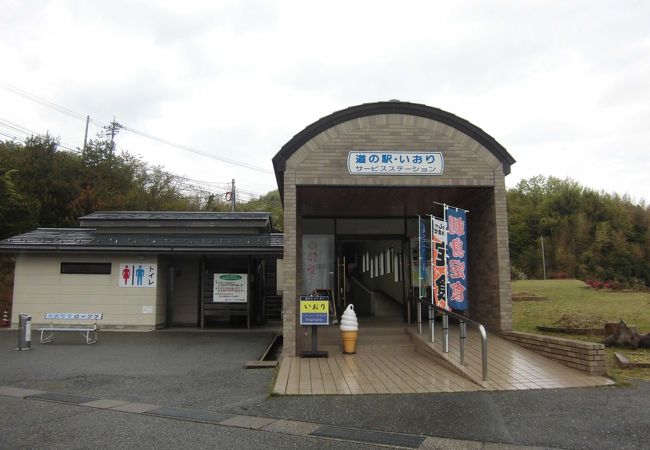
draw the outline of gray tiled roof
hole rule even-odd
[[[131,251],[157,253],[176,252],[199,253],[208,253],[263,252],[282,253],[283,245],[283,235],[279,233],[247,235],[183,235],[127,234],[97,234],[94,229],[86,228],[40,228],[26,233],[0,241],[0,252],[13,253],[24,251],[58,252],[63,251]]]
[[[79,218],[87,220],[200,220],[204,221],[225,220],[237,221],[254,220],[268,220],[271,214],[267,212],[190,212],[156,211],[99,211]]]

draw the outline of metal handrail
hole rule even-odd
[[[444,354],[449,352],[449,325],[448,320],[449,316],[455,317],[459,320],[460,332],[460,364],[464,366],[465,346],[465,341],[467,338],[467,331],[466,327],[467,323],[474,326],[478,329],[481,336],[482,346],[482,380],[487,382],[488,371],[487,333],[483,325],[460,314],[450,311],[444,309],[425,301],[424,299],[418,298],[418,330],[421,335],[421,306],[423,304],[429,308],[429,340],[432,344],[435,338],[434,327],[435,311],[438,311],[442,316],[443,338],[442,345]]]
[[[351,281],[356,283],[362,290],[366,291],[367,294],[371,295],[374,293],[373,290],[364,285],[361,281],[356,278],[352,276],[350,278]]]
[[[354,277],[350,277],[351,284],[358,287],[362,291],[367,295],[371,313],[373,316],[375,312],[375,308],[374,301],[375,291],[371,289],[366,286],[358,279]]]

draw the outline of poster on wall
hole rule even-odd
[[[431,263],[433,276],[432,291],[432,296],[433,302],[437,307],[450,310],[447,301],[446,261],[447,230],[445,221],[435,217],[431,217],[431,234],[432,242]]]
[[[133,263],[127,262],[125,263],[120,263],[120,276],[118,284],[120,287],[131,288],[151,288],[156,287],[157,279],[157,264],[141,263],[143,262]]]
[[[303,280],[305,292],[312,292],[317,289],[329,289],[333,288],[331,281],[334,273],[333,252],[334,240],[332,235],[304,235],[302,245]]]
[[[213,303],[247,303],[247,289],[248,285],[247,278],[247,274],[231,274],[215,273],[214,276]]]
[[[451,207],[446,208],[447,246],[446,250],[447,256],[447,298],[448,304],[452,309],[464,311],[468,309],[467,278],[467,239],[466,232],[467,228],[466,213],[464,210]]]

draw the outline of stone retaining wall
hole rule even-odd
[[[516,343],[541,355],[558,362],[566,366],[580,370],[590,375],[605,375],[605,346],[601,344],[574,340],[550,336],[532,334],[528,333],[512,331],[502,332],[502,337]]]

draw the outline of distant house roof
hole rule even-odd
[[[461,132],[474,139],[490,151],[503,165],[504,174],[509,174],[511,165],[516,161],[499,142],[480,128],[466,120],[446,111],[425,105],[398,101],[387,101],[383,102],[368,103],[347,108],[333,113],[318,120],[305,128],[284,145],[272,160],[280,194],[283,199],[283,183],[287,160],[308,141],[328,129],[345,122],[361,117],[384,114],[397,114],[419,116],[443,123]]]
[[[9,253],[17,253],[28,252],[32,253],[91,252],[109,252],[151,254],[264,254],[281,256],[283,251],[283,235],[278,233],[245,235],[218,235],[214,234],[204,235],[134,234],[98,234],[95,229],[85,228],[39,228],[32,231],[0,241],[0,252]]]

